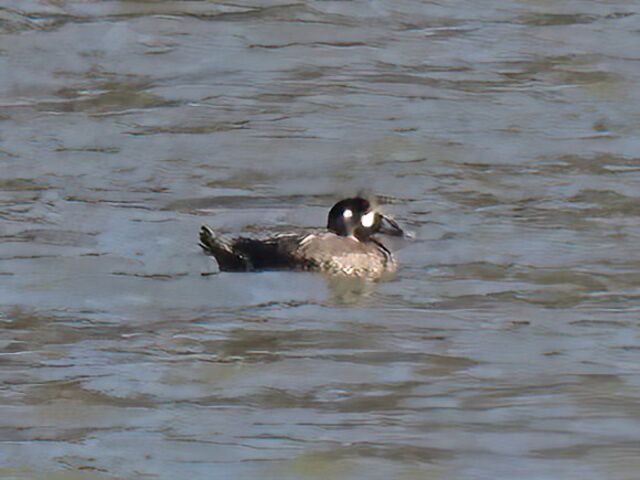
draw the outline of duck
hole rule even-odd
[[[201,227],[199,244],[205,253],[215,258],[221,272],[250,272],[272,270],[316,271],[338,276],[379,278],[386,274],[394,274],[397,269],[397,261],[389,248],[382,242],[380,235],[405,237],[405,233],[395,220],[382,214],[368,198],[356,197],[340,200],[329,210],[326,228],[309,231],[276,233],[255,237],[242,236],[228,237],[217,233],[206,224]]]

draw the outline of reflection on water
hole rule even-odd
[[[630,2],[459,2],[451,5],[405,1],[351,2],[122,2],[0,2],[0,342],[0,477],[21,479],[210,478],[307,478],[632,479],[640,469],[639,350],[638,161],[638,6]],[[398,253],[401,267],[395,279],[380,284],[287,272],[200,275],[216,271],[213,262],[198,251],[197,232],[204,221],[224,231],[320,226],[334,200],[363,189],[380,194],[386,210],[417,233],[417,239]]]

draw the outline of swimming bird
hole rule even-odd
[[[403,236],[404,232],[394,220],[377,211],[368,199],[357,197],[342,200],[335,204],[329,212],[326,230],[321,230],[273,234],[257,238],[243,236],[231,238],[217,234],[209,226],[203,225],[200,232],[200,245],[205,253],[216,258],[220,271],[240,272],[283,269],[309,271],[318,271],[341,276],[366,277],[377,278],[387,273],[394,273],[397,267],[396,261],[390,250],[382,242],[378,234]]]

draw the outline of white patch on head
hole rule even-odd
[[[375,213],[376,212],[372,211],[361,217],[361,225],[367,228],[373,226],[375,219]]]
[[[348,209],[345,209],[343,213],[343,217],[347,219],[352,217],[353,215],[353,214],[352,210]]]

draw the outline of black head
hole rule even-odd
[[[375,210],[371,204],[367,199],[357,197],[343,200],[334,205],[330,211],[328,217],[328,223],[327,228],[334,233],[341,236],[354,236],[361,241],[367,241],[372,234],[381,233],[400,236],[405,234],[395,221],[384,216]]]

